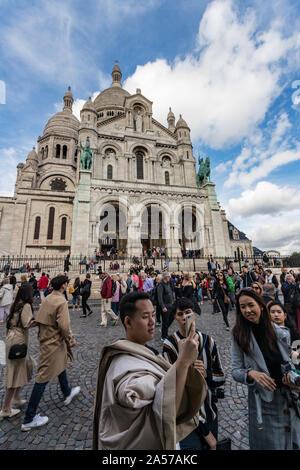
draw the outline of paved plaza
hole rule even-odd
[[[81,311],[73,313],[70,308],[71,325],[72,331],[76,335],[77,345],[73,350],[75,360],[68,368],[69,383],[73,386],[80,385],[82,391],[69,406],[64,406],[63,399],[57,378],[48,384],[38,412],[49,417],[49,421],[46,426],[27,432],[21,432],[20,428],[24,415],[24,408],[18,416],[10,420],[1,420],[0,425],[0,450],[26,449],[31,450],[88,450],[92,448],[92,429],[93,407],[99,355],[102,347],[124,337],[124,330],[121,324],[113,327],[110,319],[106,329],[99,327],[100,321],[100,301],[95,300],[90,302],[94,313],[86,318],[80,318]],[[230,332],[226,331],[221,314],[211,315],[212,307],[211,303],[206,302],[202,308],[202,316],[197,318],[196,326],[204,332],[212,335],[217,343],[226,376],[225,399],[219,401],[219,439],[231,437],[233,449],[248,449],[247,404],[247,387],[237,383],[231,378],[230,353]],[[4,354],[5,326],[0,324],[0,398],[2,403],[4,391],[2,387],[4,368]],[[31,329],[30,334],[30,350],[33,357],[38,360],[38,352],[37,329]],[[149,344],[161,351],[162,345],[160,338],[160,332],[157,326],[153,342]],[[29,399],[34,382],[34,378],[23,390],[23,397]],[[234,312],[229,312],[230,327],[234,322]],[[174,322],[169,331],[173,332],[176,327]]]

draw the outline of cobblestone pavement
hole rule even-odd
[[[110,319],[106,329],[100,328],[100,301],[95,303],[90,302],[94,313],[86,318],[80,318],[79,313],[70,311],[72,331],[76,336],[78,346],[73,349],[75,361],[68,367],[68,378],[71,386],[81,385],[81,392],[69,406],[64,406],[62,396],[57,379],[48,384],[38,412],[49,417],[48,425],[26,433],[19,430],[23,420],[24,410],[14,418],[0,421],[0,449],[56,450],[85,449],[92,449],[92,427],[93,405],[99,355],[103,346],[124,337],[124,331],[121,324],[113,327]],[[202,308],[202,315],[197,318],[196,326],[204,332],[213,336],[217,342],[222,362],[226,375],[225,398],[218,403],[219,413],[219,439],[231,437],[233,449],[248,449],[247,398],[247,387],[237,383],[232,379],[230,369],[230,332],[226,331],[221,314],[211,315],[212,307],[210,303],[206,302]],[[30,350],[33,357],[38,360],[38,353],[37,330],[33,328],[30,332]],[[149,344],[161,351],[160,331],[157,327],[153,342]],[[4,391],[2,385],[4,367],[0,360],[0,399],[2,403]],[[28,400],[33,386],[34,379],[28,385],[24,387],[22,395]],[[3,323],[0,327],[0,344],[5,338],[5,328]],[[229,321],[232,328],[234,320],[234,312],[229,312]],[[169,330],[170,333],[177,329],[174,322]]]

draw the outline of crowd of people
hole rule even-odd
[[[257,264],[251,267],[245,264],[240,272],[235,272],[231,264],[221,265],[209,259],[206,272],[193,273],[158,271],[152,266],[131,265],[126,275],[108,271],[100,272],[100,287],[96,296],[100,301],[101,320],[99,326],[107,329],[109,316],[114,326],[121,321],[125,328],[126,339],[104,348],[101,355],[94,415],[94,448],[113,449],[161,449],[165,448],[214,450],[218,448],[218,417],[217,402],[224,397],[225,373],[214,337],[197,329],[194,322],[190,331],[186,331],[186,319],[190,314],[201,315],[201,308],[205,301],[211,303],[211,315],[221,312],[226,330],[230,330],[228,311],[236,309],[235,323],[232,329],[232,377],[248,387],[249,437],[250,449],[300,449],[300,379],[299,352],[293,350],[293,343],[300,340],[300,274],[283,267],[279,280],[270,268]],[[22,274],[19,285],[13,275],[5,274],[0,289],[0,323],[6,321],[6,363],[3,385],[5,392],[0,419],[14,417],[25,403],[21,396],[21,389],[32,379],[34,362],[30,355],[28,329],[39,327],[40,357],[38,371],[21,429],[25,431],[47,424],[49,418],[36,413],[48,381],[58,376],[66,407],[80,391],[80,387],[70,387],[66,372],[68,360],[72,360],[72,349],[76,344],[70,325],[70,316],[67,302],[69,293],[72,298],[73,311],[82,307],[82,319],[94,313],[88,304],[92,285],[91,274],[87,271],[84,281],[77,277],[71,282],[65,273],[52,279],[44,272],[37,281],[34,273]],[[160,326],[162,345],[161,355],[146,343],[153,339],[155,326]],[[33,315],[33,296],[38,296],[41,302],[37,314]],[[119,405],[123,408],[122,421],[113,411]],[[174,321],[178,330],[170,336],[169,328]],[[112,384],[119,390],[115,395],[110,393]],[[175,416],[169,414],[176,409]]]

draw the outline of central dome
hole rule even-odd
[[[122,88],[115,87],[111,87],[101,92],[96,98],[94,102],[97,111],[98,111],[102,108],[108,106],[119,106],[124,107],[125,99],[125,98],[131,94]]]

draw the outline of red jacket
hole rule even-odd
[[[104,299],[108,299],[112,298],[112,282],[110,277],[107,277],[103,283],[101,289],[101,297]]]
[[[142,278],[140,276],[139,278],[138,291],[141,292],[143,291],[143,284],[144,282]]]
[[[46,289],[48,285],[49,279],[45,276],[43,276],[39,279],[38,284],[38,289]]]

